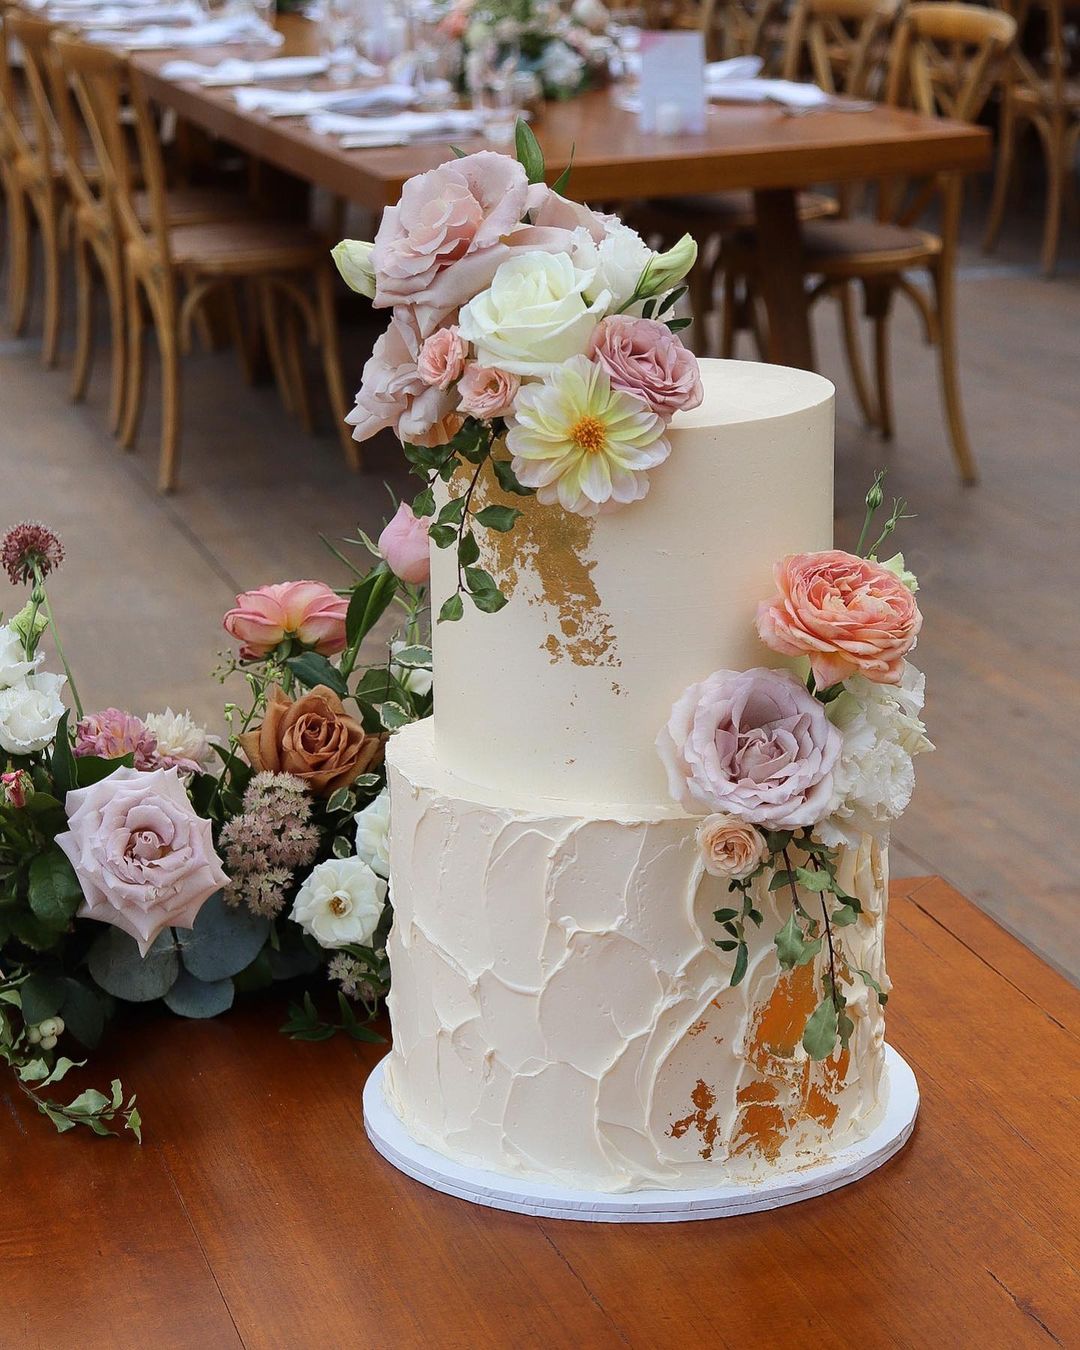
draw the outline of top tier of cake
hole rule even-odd
[[[808,372],[756,363],[702,360],[703,404],[670,424],[671,457],[650,474],[650,491],[643,500],[588,521],[528,497],[507,499],[526,513],[511,533],[478,532],[483,564],[512,595],[505,608],[493,616],[467,606],[462,621],[436,625],[433,655],[438,676],[435,724],[437,755],[445,768],[470,782],[520,800],[531,795],[593,805],[654,805],[669,800],[664,776],[653,742],[685,686],[721,668],[741,669],[778,662],[757,638],[753,622],[757,603],[771,593],[771,566],[786,553],[831,547],[833,505],[833,387],[826,379]],[[453,550],[432,550],[433,613],[457,583]]]

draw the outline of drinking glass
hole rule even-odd
[[[466,79],[474,108],[481,113],[486,138],[494,145],[507,145],[513,140],[518,111],[517,85],[516,80],[520,62],[520,47],[517,31],[500,24],[474,45],[466,57]]]

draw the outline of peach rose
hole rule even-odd
[[[428,583],[430,575],[429,539],[428,532],[430,518],[416,516],[408,504],[401,502],[394,516],[384,528],[378,539],[378,549],[391,570],[399,579],[408,583],[422,585]]]
[[[858,672],[876,683],[899,684],[905,655],[913,647],[923,620],[912,593],[894,572],[871,560],[837,550],[789,555],[773,568],[778,595],[757,607],[757,630],[763,642],[779,654],[808,656],[818,689],[824,689]]]
[[[517,375],[494,368],[483,367],[475,363],[469,363],[465,368],[458,385],[458,393],[462,412],[484,420],[507,414],[511,409],[520,386],[520,379]]]
[[[752,825],[727,814],[711,814],[703,820],[696,831],[696,837],[706,871],[715,876],[740,880],[750,876],[765,859],[767,852],[764,836]]]
[[[358,721],[347,714],[339,697],[327,687],[318,685],[293,702],[277,687],[271,688],[264,718],[259,726],[239,737],[240,744],[253,768],[258,771],[290,774],[305,781],[315,796],[329,796],[339,788],[347,786],[378,763],[383,753],[384,738],[378,735],[368,735]]]
[[[466,346],[460,336],[456,325],[451,325],[435,332],[425,339],[418,354],[417,366],[420,377],[426,384],[444,391],[461,376],[465,362]]]
[[[224,627],[241,645],[241,655],[249,660],[265,657],[287,638],[292,638],[304,646],[329,656],[344,650],[346,643],[345,623],[348,604],[347,598],[338,596],[322,582],[297,581],[266,586],[237,595],[235,607],[224,616]]]

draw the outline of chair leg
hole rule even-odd
[[[974,485],[978,480],[978,472],[967,435],[961,400],[957,362],[956,318],[953,279],[942,266],[937,266],[931,272],[938,314],[940,378],[952,449],[964,485]]]
[[[260,283],[258,289],[260,314],[267,353],[278,393],[286,412],[291,415],[295,413],[295,402],[288,369],[284,356],[280,339],[278,312],[272,287],[267,283]]]
[[[180,413],[180,353],[176,321],[167,322],[168,314],[160,315],[154,310],[161,363],[162,381],[161,391],[162,405],[162,420],[159,459],[158,486],[160,493],[172,493],[177,486],[179,449]]]
[[[31,269],[30,224],[26,194],[13,183],[7,193],[8,279],[8,319],[12,335],[18,337],[25,333],[29,317],[30,273]]]
[[[996,247],[1005,213],[1011,176],[1015,158],[1017,125],[1012,98],[1006,95],[1003,106],[999,145],[995,173],[992,199],[982,245],[983,251],[989,253]]]
[[[110,362],[109,426],[114,435],[118,432],[123,414],[125,393],[126,333],[122,271],[123,263],[117,252],[102,267],[109,313],[111,351]]]
[[[90,245],[85,238],[77,237],[74,244],[74,261],[76,285],[76,342],[73,366],[71,397],[74,402],[79,403],[85,398],[92,362],[93,351],[94,289],[90,255]]]
[[[124,277],[125,302],[127,321],[127,374],[125,383],[124,406],[120,431],[120,440],[124,449],[131,449],[134,444],[141,414],[143,395],[143,335],[144,323],[140,297],[138,280],[129,266]]]
[[[300,330],[299,322],[291,304],[286,303],[283,312],[284,351],[296,411],[302,427],[307,434],[313,434],[313,424],[310,400],[304,373],[302,354],[299,338]]]
[[[883,439],[892,440],[894,433],[894,423],[891,386],[891,365],[889,349],[889,320],[892,297],[892,285],[888,279],[881,281],[864,281],[866,315],[873,321],[875,365],[875,377],[877,389],[877,424]]]
[[[230,283],[224,288],[222,302],[232,342],[237,352],[245,382],[249,387],[255,384],[255,361],[251,343],[243,325],[235,284]]]
[[[725,266],[723,276],[723,292],[720,341],[720,356],[725,359],[730,359],[734,356],[736,313],[738,303],[736,277],[732,269]]]
[[[1065,174],[1070,167],[1065,160],[1065,127],[1062,121],[1056,118],[1047,127],[1044,142],[1046,155],[1047,193],[1046,214],[1041,261],[1043,274],[1048,277],[1053,275],[1056,267],[1063,203]]]
[[[331,410],[340,442],[350,469],[357,471],[361,466],[361,457],[358,443],[351,436],[351,427],[344,421],[347,411],[346,398],[341,368],[337,323],[334,302],[334,280],[329,267],[323,265],[317,274],[317,289],[320,347]]]
[[[44,211],[41,220],[41,240],[44,270],[44,313],[42,361],[47,368],[55,368],[58,359],[61,317],[61,242],[59,221],[52,212]]]
[[[856,399],[865,422],[871,426],[876,425],[877,415],[869,388],[859,337],[854,286],[849,282],[842,282],[839,289],[838,300],[845,354]]]

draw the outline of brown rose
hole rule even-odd
[[[271,688],[264,718],[259,726],[238,738],[249,761],[256,770],[291,774],[305,781],[316,796],[328,796],[377,764],[383,753],[384,737],[366,734],[360,722],[347,715],[339,697],[327,687],[318,685],[293,702],[277,686]]]

